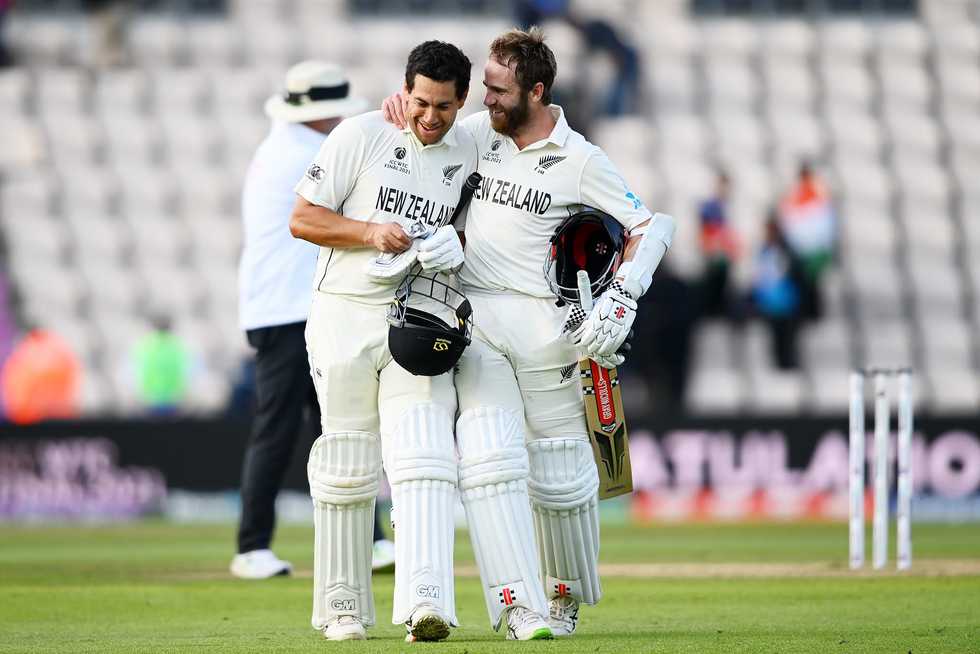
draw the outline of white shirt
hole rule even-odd
[[[323,142],[325,135],[299,123],[276,123],[255,152],[246,176],[242,197],[242,213],[244,225],[244,246],[239,268],[239,325],[244,330],[307,321],[311,300],[309,286],[314,274],[318,249],[315,245],[293,238],[289,230],[289,219],[296,200],[293,185],[307,168]]]
[[[570,128],[560,107],[552,105],[551,109],[557,122],[549,137],[519,150],[512,139],[492,130],[488,110],[469,116],[460,123],[476,140],[480,153],[479,171],[483,177],[481,188],[474,194],[465,223],[466,246],[464,263],[460,276],[465,286],[482,289],[516,292],[540,298],[554,297],[544,279],[543,266],[551,237],[562,220],[570,215],[569,209],[575,205],[585,205],[602,210],[630,229],[651,218],[651,213],[630,189],[603,151]]]
[[[476,169],[478,156],[476,145],[471,136],[454,125],[439,142],[426,146],[407,128],[403,130],[385,122],[379,110],[344,120],[327,138],[312,164],[294,190],[311,203],[328,208],[354,220],[376,223],[398,222],[405,224],[416,218],[432,225],[448,220],[456,206],[464,180]],[[392,299],[398,280],[389,283],[376,281],[365,273],[367,264],[380,253],[374,248],[338,248],[322,247],[319,254],[313,288],[321,292],[344,296],[366,304],[388,304]]]

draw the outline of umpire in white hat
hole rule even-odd
[[[244,245],[239,272],[240,325],[256,353],[256,412],[243,463],[241,492],[242,512],[237,537],[238,554],[233,558],[230,569],[235,576],[254,579],[290,574],[291,564],[278,558],[270,549],[275,522],[275,500],[301,432],[312,442],[320,432],[319,409],[310,374],[304,332],[311,302],[310,288],[319,247],[291,236],[288,222],[295,202],[294,187],[318,152],[327,134],[346,117],[365,111],[367,101],[351,95],[349,81],[340,66],[311,59],[295,65],[287,71],[285,91],[266,100],[265,111],[273,122],[270,132],[258,148],[247,171],[242,198]],[[394,559],[393,543],[385,540],[376,520],[374,558],[375,568],[390,565]],[[304,418],[311,430],[304,430]]]

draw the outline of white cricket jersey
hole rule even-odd
[[[299,123],[276,123],[257,150],[250,164],[242,192],[242,211],[244,231],[244,245],[239,267],[239,323],[242,330],[247,330],[306,321],[309,314],[311,299],[309,288],[316,264],[318,248],[313,244],[293,238],[289,231],[289,220],[296,198],[292,190],[296,180],[306,169],[327,136]]]
[[[493,130],[487,110],[470,116],[460,123],[475,138],[480,152],[479,170],[484,180],[473,197],[465,223],[466,247],[461,279],[468,287],[516,292],[540,298],[554,297],[543,276],[543,264],[548,251],[550,237],[573,205],[586,205],[606,212],[630,229],[651,218],[651,213],[630,189],[603,151],[570,128],[559,105],[550,107],[558,122],[547,138],[519,150],[512,139]]]
[[[422,221],[434,225],[448,220],[456,206],[464,180],[477,168],[478,152],[474,141],[468,133],[454,125],[438,143],[424,146],[409,128],[402,130],[385,122],[379,110],[344,120],[327,138],[313,162],[294,190],[311,203],[328,208],[350,219],[375,223]],[[313,287],[320,292],[346,296],[350,299],[368,304],[386,304],[391,301],[398,279],[388,283],[376,281],[365,273],[368,263],[380,253],[374,248],[342,248],[320,247]]]

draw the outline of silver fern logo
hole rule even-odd
[[[539,161],[535,171],[543,175],[549,169],[564,161],[567,157],[560,155],[547,155],[539,158]]]
[[[462,167],[462,164],[455,164],[446,166],[442,170],[444,175],[443,184],[447,186],[451,185],[454,177]]]
[[[568,382],[573,378],[575,370],[577,366],[576,362],[568,365],[564,366],[560,369],[561,375],[561,382]]]

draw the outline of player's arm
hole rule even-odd
[[[597,151],[586,163],[580,183],[581,203],[599,208],[615,217],[629,229],[630,236],[622,264],[617,272],[616,278],[595,304],[594,309],[573,336],[579,346],[590,354],[605,357],[614,356],[629,335],[636,315],[637,301],[649,288],[654,273],[671,244],[675,228],[674,217],[660,213],[652,215],[635,194],[629,190],[623,179],[604,153]]]
[[[377,224],[349,219],[328,208],[314,204],[301,196],[297,200],[290,218],[290,232],[295,237],[324,247],[343,248],[371,247],[383,252],[397,253],[406,250],[411,242],[398,223]]]
[[[315,158],[294,189],[299,196],[290,217],[290,231],[293,236],[321,246],[341,248],[373,247],[383,252],[400,252],[408,248],[410,241],[398,223],[374,224],[345,217],[338,211],[353,191],[357,180],[368,159],[368,136],[356,120],[347,120],[340,123],[326,138]]]

